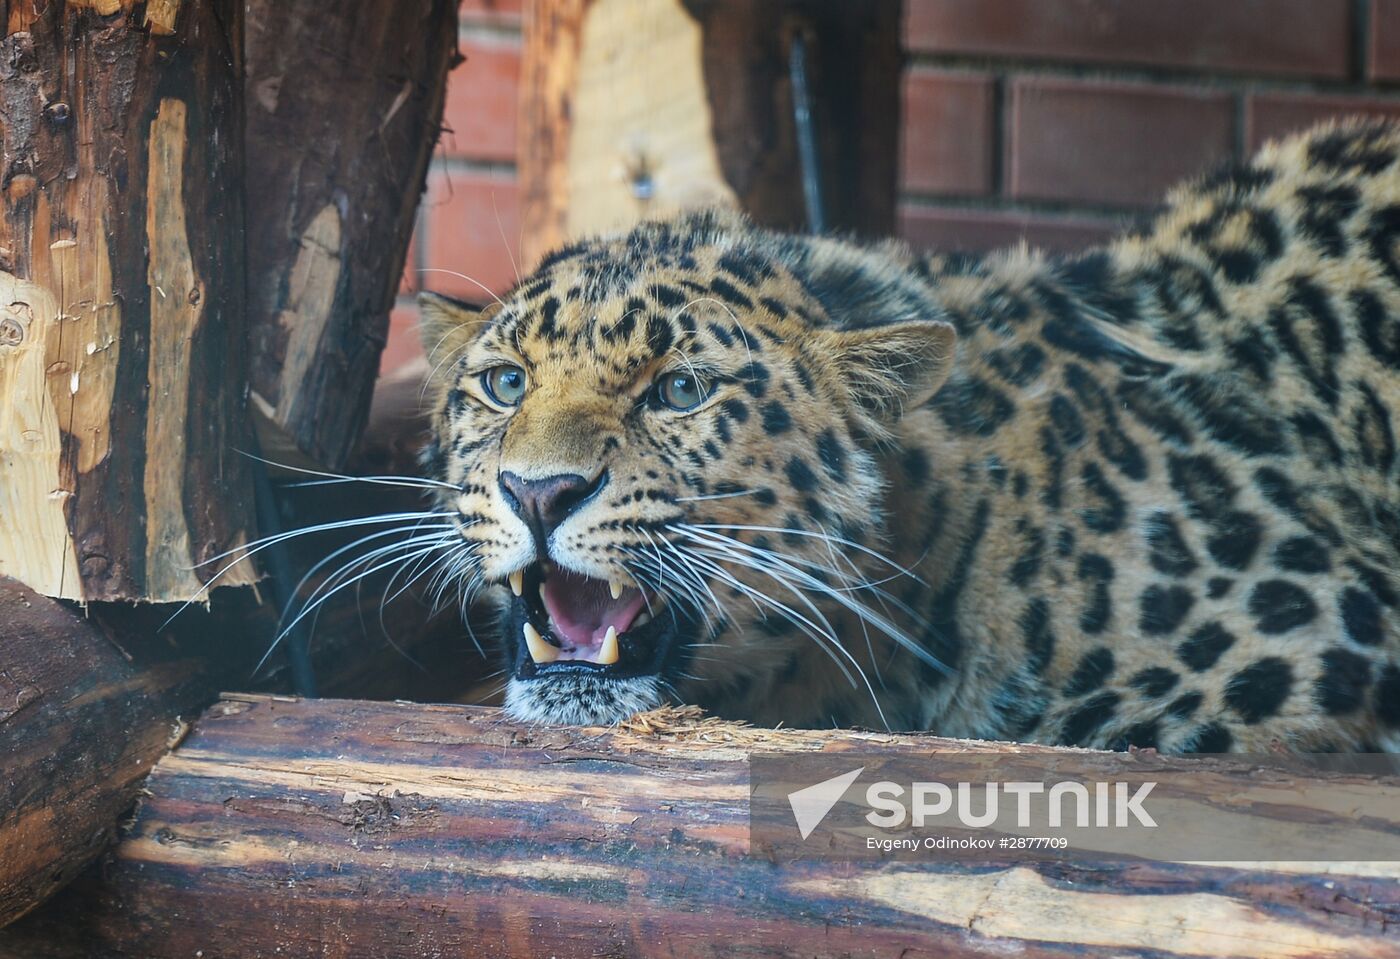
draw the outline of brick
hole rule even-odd
[[[1250,96],[1246,102],[1246,140],[1251,151],[1268,141],[1315,125],[1329,119],[1366,115],[1378,117],[1400,118],[1400,99],[1380,99],[1267,93]]]
[[[1055,252],[1076,252],[1104,242],[1119,234],[1130,224],[1113,218],[1024,213],[1015,211],[950,209],[906,204],[900,206],[898,214],[899,235],[915,247],[933,252],[984,252],[1004,248],[1025,241],[1033,247]]]
[[[915,69],[906,76],[903,91],[901,182],[905,190],[929,193],[968,195],[986,194],[993,189],[994,111],[994,82],[989,74],[969,74]]]
[[[1348,78],[1351,64],[1351,0],[1015,0],[907,0],[906,44],[915,51],[942,54],[1001,57],[1080,63],[1121,63],[1221,73]]]
[[[448,155],[486,161],[509,162],[515,159],[521,51],[519,37],[485,35],[465,37],[458,43],[465,60],[449,74],[444,116],[444,131],[440,142]]]
[[[418,329],[419,315],[416,305],[409,301],[397,304],[391,312],[386,345],[381,356],[379,376],[385,376],[423,356],[424,352]]]
[[[1400,80],[1400,0],[1370,0],[1369,11],[1370,34],[1368,56],[1368,77],[1374,81],[1391,81]]]
[[[1015,197],[1119,205],[1157,205],[1168,187],[1232,157],[1234,138],[1234,111],[1231,96],[1221,92],[1134,84],[1121,84],[1042,77],[1021,77],[1011,83],[1009,130],[1005,163],[1008,192]]]
[[[459,4],[459,17],[464,28],[477,24],[484,24],[519,27],[522,17],[524,0],[463,0]]]
[[[1245,127],[1247,148],[1253,151],[1265,143],[1331,120],[1367,116],[1381,118],[1400,118],[1400,99],[1325,96],[1264,93],[1248,96],[1245,108]]]
[[[517,277],[512,261],[519,263],[520,214],[518,189],[514,176],[473,171],[435,170],[431,176],[423,210],[426,221],[423,236],[423,287],[474,302],[489,301],[490,293],[500,293],[513,285]]]

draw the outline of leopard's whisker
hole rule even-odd
[[[383,562],[379,562],[362,572],[338,582],[333,587],[327,588],[329,582],[321,584],[292,620],[283,626],[255,668],[255,671],[260,670],[268,658],[281,642],[297,625],[331,598],[345,589],[380,571],[404,562],[419,555],[423,552],[429,552],[440,548],[435,539],[432,544],[405,556],[397,556]],[[342,570],[355,568],[355,564],[363,564],[365,560],[361,559],[354,564],[348,564]],[[382,551],[387,552],[391,547],[383,547]]]
[[[807,573],[785,562],[770,552],[765,556],[755,556],[756,548],[705,529],[681,525],[675,528],[683,535],[733,551],[743,550],[756,570],[774,575],[771,565],[776,565],[813,591],[827,596],[863,621],[867,622],[931,667],[947,674],[953,671],[887,617],[879,614],[854,598],[850,593],[835,591]]]
[[[747,353],[749,364],[753,362],[752,351],[747,334],[743,329],[738,316],[732,308],[722,300],[712,296],[701,296],[691,300],[675,311],[670,317],[673,321],[680,317],[685,311],[698,304],[707,302],[716,305],[722,310],[727,313],[733,322],[735,328],[743,342]]]
[[[369,482],[384,485],[435,488],[444,488],[456,491],[459,488],[452,484],[429,478],[391,475],[385,476],[356,476],[295,466],[267,459],[256,454],[242,450],[237,450],[241,455],[278,469],[300,474],[319,477],[323,483],[348,482]],[[285,484],[289,486],[319,485],[313,481]]]
[[[761,491],[757,488],[749,489],[717,494],[704,495],[684,497],[676,497],[674,502],[693,502],[728,499],[755,494]]]
[[[639,564],[628,564],[628,568],[638,583],[644,586],[644,601],[650,614],[655,615],[649,599],[645,597],[646,590],[662,593],[659,576],[652,575],[647,566],[645,553],[641,555],[643,561]],[[673,576],[671,590],[674,595],[683,600],[709,623],[709,612],[700,601],[695,591],[693,584],[680,577]],[[670,612],[674,619],[675,613],[674,604],[671,604]]]
[[[463,541],[444,551],[439,568],[430,578],[426,588],[434,612],[441,608],[442,592],[451,585],[458,573],[457,565],[473,551],[473,544],[467,541]]]
[[[430,542],[429,550],[439,548],[440,534],[433,534],[378,548],[345,564],[318,586],[302,604],[299,612],[285,625],[280,625],[279,631],[254,668],[254,673],[260,671],[285,637],[310,614],[317,613],[328,599],[350,585],[357,583],[375,572],[404,561],[404,557],[396,557],[350,579],[344,579],[351,571],[380,557],[390,556],[399,551],[410,549],[424,541]]]
[[[175,610],[157,630],[164,630],[189,607],[197,602],[216,586],[227,573],[254,555],[269,547],[302,536],[388,522],[399,522],[411,519],[445,518],[454,514],[433,512],[414,512],[410,513],[391,514],[325,523],[267,536],[238,546],[214,555],[190,568],[197,569],[236,554],[236,558],[219,569],[192,595]]]
[[[665,590],[665,585],[667,569],[659,548],[649,530],[643,530],[652,546],[655,557],[663,593]]]
[[[696,587],[699,586],[709,592],[703,577],[698,576],[685,563],[685,555],[677,549],[674,544],[664,537],[654,537],[650,530],[642,530],[657,552],[658,561],[660,561],[660,550],[657,544],[665,546],[678,561],[678,568],[681,575],[679,585],[685,592],[689,601],[701,614],[707,627],[712,625],[708,608],[698,595]],[[722,615],[722,608],[717,598],[711,592],[708,597],[714,604],[716,611]],[[684,581],[689,576],[689,582]]]
[[[434,614],[443,609],[443,599],[446,590],[452,586],[457,579],[456,564],[459,558],[455,554],[459,548],[454,548],[452,551],[445,553],[437,570],[430,578],[426,590],[430,608]]]
[[[816,588],[835,599],[845,607],[855,600],[837,595],[837,592],[850,592],[867,591],[878,598],[882,606],[889,602],[911,619],[923,630],[929,623],[914,609],[885,589],[879,588],[879,584],[899,577],[900,574],[877,581],[859,580],[854,577],[848,577],[839,570],[785,553],[778,553],[774,550],[763,550],[758,547],[698,526],[689,526],[698,535],[716,536],[724,542],[750,553],[754,553],[780,563],[813,568],[847,581],[855,581],[854,588],[838,588],[810,577]],[[884,618],[888,620],[888,608]],[[864,603],[858,603],[865,610]]]
[[[406,571],[402,568],[394,572],[386,583],[379,607],[379,620],[381,631],[388,638],[389,631],[384,619],[386,606],[392,603],[424,577],[429,575],[435,567],[446,567],[457,544],[463,542],[457,535],[449,535],[439,544],[441,548],[424,556],[415,562],[407,571],[403,585],[390,596],[389,592],[396,580]],[[462,525],[470,526],[475,524],[468,523]]]
[[[929,584],[911,570],[881,553],[863,545],[842,537],[800,529],[749,524],[739,524],[696,523],[691,528],[717,531],[721,530],[763,532],[832,541],[858,551],[911,578],[923,585]]]
[[[657,565],[657,583],[654,590],[663,595],[670,590],[666,587],[666,576],[668,572],[665,561],[661,555],[661,546],[665,544],[665,538],[661,538],[661,545],[658,545],[658,540],[651,533],[650,529],[641,528],[637,530],[647,539],[651,546],[652,554]],[[675,591],[689,593],[688,585],[680,579],[678,574],[671,574],[675,584]],[[651,607],[651,598],[643,593],[643,600],[647,605],[647,612],[655,616],[655,611]],[[694,602],[693,594],[689,596],[693,604],[702,613],[706,613],[704,606]],[[672,620],[675,620],[675,609],[671,609]]]
[[[461,272],[443,268],[420,268],[416,271],[421,274],[434,273],[442,273],[470,282],[484,292],[504,308],[505,303],[487,286],[476,279]]]
[[[719,617],[724,618],[724,608],[709,586],[706,578],[690,567],[686,562],[687,554],[673,542],[663,537],[661,541],[677,558],[683,571],[689,576],[693,584],[692,592],[702,591],[713,605],[716,613]],[[703,603],[698,603],[705,611],[705,624],[707,628],[714,629],[714,623]]]
[[[752,589],[722,568],[719,563],[712,560],[702,560],[697,557],[697,561],[741,591],[746,592],[781,612],[826,651],[852,686],[858,688],[863,685],[882,723],[888,730],[889,724],[874,688],[861,665],[839,640],[834,629],[821,611],[802,590],[771,570],[763,570],[769,578],[782,586],[811,611],[820,622],[820,626],[761,590]],[[747,559],[729,557],[730,561],[747,566]],[[859,677],[859,682],[851,672],[851,667]],[[840,660],[844,656],[850,667]]]
[[[809,618],[761,590],[738,579],[714,560],[724,558],[743,566],[749,563],[742,557],[703,556],[694,549],[687,549],[694,563],[726,582],[733,588],[754,600],[779,612],[800,627],[804,626],[811,630],[808,634],[818,641],[823,648],[839,650],[849,658],[849,653],[845,651],[831,624],[820,610],[804,592],[770,571],[762,570],[772,579],[787,590],[812,613],[816,621]],[[833,658],[842,669],[845,676],[852,685],[858,685],[854,677],[833,653]],[[859,670],[859,664],[852,663]]]
[[[420,390],[419,401],[421,405],[426,399],[428,391],[437,375],[446,367],[465,354],[472,345],[468,342],[452,350],[438,362],[434,366],[424,378],[423,384]]]
[[[480,573],[481,560],[477,552],[478,543],[464,540],[448,550],[441,569],[429,583],[428,591],[431,602],[431,609],[434,614],[443,609],[449,591],[455,591],[460,616],[475,647],[484,654],[482,646],[472,627],[469,614],[470,606],[485,583]]]
[[[197,569],[232,555],[239,555],[234,565],[270,546],[303,536],[357,527],[412,520],[447,519],[457,514],[444,511],[418,511],[386,514],[327,522],[277,533],[234,547],[214,555],[191,568]]]
[[[400,527],[369,534],[333,551],[310,567],[294,587],[286,600],[289,606],[319,571],[341,556],[358,548],[374,540],[392,536],[413,536],[418,534],[424,529],[441,531],[433,535],[450,537],[453,524],[447,523],[424,526],[421,522],[410,527]],[[357,560],[364,558],[362,554]]]
[[[786,562],[830,575],[848,585],[834,586],[823,584],[825,591],[868,592],[877,597],[888,617],[888,603],[907,616],[920,628],[926,627],[927,623],[919,612],[881,586],[885,584],[904,577],[904,572],[893,572],[881,578],[872,580],[863,576],[853,561],[827,540],[824,544],[833,562],[842,562],[850,569],[848,574],[832,566],[827,566],[797,555],[770,550],[764,552]],[[726,536],[727,541],[747,550],[759,551],[759,547]]]
[[[725,614],[724,607],[707,582],[706,577],[691,567],[688,555],[665,537],[661,537],[661,541],[677,558],[681,568],[690,579],[694,604],[706,612],[705,626],[712,631],[715,627],[715,622],[709,616],[703,599],[707,599],[713,606],[716,614],[722,619]],[[703,591],[704,597],[699,596]]]
[[[768,575],[774,575],[774,567],[795,578],[797,582],[816,593],[827,596],[856,616],[864,631],[867,622],[934,668],[945,669],[939,660],[917,643],[887,617],[879,614],[847,593],[837,592],[824,583],[771,553],[767,553],[749,545],[727,537],[713,538],[716,534],[696,530],[688,532],[691,537],[723,548],[743,550],[753,568]],[[874,663],[873,646],[869,649]]]
[[[373,485],[408,488],[420,488],[428,491],[445,487],[454,490],[458,488],[448,484],[417,482],[413,477],[384,476],[351,476],[313,480],[298,481],[281,484],[284,488],[302,488],[351,483],[364,483]]]
[[[888,688],[874,650],[874,646],[865,616],[858,616],[857,621],[860,627],[872,669],[883,688]],[[827,555],[833,565],[827,569],[835,571],[839,556],[845,556],[839,553],[830,539],[826,539],[821,542],[826,550]],[[859,575],[859,571],[853,562],[846,558],[846,563],[855,574],[854,578],[858,587],[868,586]],[[837,573],[838,581],[849,582],[849,579],[844,579]],[[881,601],[882,608],[888,618],[888,610]],[[878,600],[880,591],[876,587],[875,592]],[[820,564],[810,564],[820,569]],[[827,591],[833,590],[827,583]],[[822,533],[827,533],[823,526]]]
[[[436,566],[447,561],[456,548],[468,542],[461,537],[462,531],[476,525],[478,521],[474,521],[452,525],[452,533],[444,536],[442,543],[444,548],[441,553],[427,561],[420,560],[403,586],[391,596],[381,603],[381,621],[382,619],[384,602],[392,602],[415,582]],[[399,575],[396,571],[385,586],[385,596]]]
[[[779,611],[796,624],[818,631],[823,638],[840,643],[835,637],[829,623],[824,623],[825,629],[795,610],[770,596],[758,588],[743,582],[716,562],[687,548],[686,550],[691,562],[711,575],[720,579],[737,592],[749,599],[761,610],[765,606]],[[814,615],[824,619],[818,609]],[[801,598],[806,598],[798,591],[793,591]]]
[[[315,587],[303,602],[309,602],[317,596],[325,589],[341,581],[343,577],[357,568],[400,552],[415,551],[421,546],[443,542],[445,537],[452,535],[447,532],[431,532],[412,536],[380,546],[355,556],[328,575]],[[293,597],[298,596],[302,588],[312,577],[314,571],[350,548],[346,547],[336,551],[319,563],[299,583]]]
[[[680,704],[684,702],[684,699],[674,685],[665,679],[659,676],[654,678],[660,688],[664,688],[672,699],[674,704]]]
[[[508,258],[517,284],[521,282],[522,278],[514,254],[505,234],[498,207],[494,188],[491,193],[493,212],[499,235]],[[523,230],[523,223],[520,228]]]
[[[387,597],[388,591],[399,571],[396,571],[391,577],[381,596],[378,612],[378,620],[380,633],[392,648],[422,672],[428,672],[427,668],[406,650],[402,648],[394,638],[385,620],[386,606],[408,589],[420,578],[421,574],[410,576],[403,586],[391,597]],[[415,566],[428,560],[428,569],[442,560],[442,549],[426,554],[424,559],[420,559]],[[359,607],[362,628],[364,628],[363,615],[363,608]]]
[[[317,585],[301,604],[302,609],[317,601],[324,591],[335,586],[356,569],[397,553],[414,552],[426,545],[436,546],[441,544],[446,533],[430,533],[411,537],[381,546],[355,557],[338,568]],[[297,595],[316,570],[349,548],[342,548],[323,560],[299,582],[293,597]]]
[[[454,551],[439,585],[439,594],[437,598],[439,605],[450,589],[457,589],[460,599],[460,593],[469,589],[474,590],[477,585],[477,575],[481,561],[473,545],[463,549]]]

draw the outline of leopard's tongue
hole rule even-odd
[[[630,629],[643,607],[645,600],[641,591],[635,588],[625,588],[617,599],[613,599],[608,581],[587,577],[555,567],[550,570],[541,585],[541,596],[550,619],[551,630],[564,649],[584,649],[600,647],[610,626],[620,635]]]

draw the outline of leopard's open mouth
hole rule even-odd
[[[659,593],[620,579],[611,581],[591,578],[550,563],[537,563],[510,575],[509,585],[514,598],[507,611],[508,649],[512,654],[512,674],[520,680],[584,673],[602,678],[622,678],[660,674],[673,650],[680,619],[676,606]]]

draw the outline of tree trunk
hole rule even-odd
[[[211,568],[198,565],[243,540],[252,520],[248,463],[236,451],[246,447],[241,102],[241,5],[238,1],[12,0],[3,5],[6,35],[0,43],[0,91],[4,208],[0,223],[0,514],[0,571],[45,595],[86,600],[184,601],[198,591]],[[247,584],[255,578],[248,563],[227,571],[224,584]]]
[[[845,731],[759,730],[681,715],[645,714],[619,729],[551,729],[509,723],[491,709],[225,696],[148,779],[149,794],[111,859],[38,912],[0,934],[0,957],[425,956],[832,956],[1213,957],[1373,959],[1400,956],[1395,927],[1400,883],[1393,863],[1260,864],[895,862],[780,861],[748,849],[749,754],[793,750],[892,755],[1040,753],[1091,758],[1112,771],[1144,760],[1134,756]],[[1217,771],[1214,796],[1248,792],[1260,775],[1250,767],[1204,764]],[[1350,806],[1309,822],[1323,834]],[[1388,836],[1397,817],[1383,815],[1369,827]],[[1287,803],[1288,788],[1265,793]]]
[[[236,640],[204,645],[179,636],[151,640],[163,616],[156,610],[92,610],[89,617],[0,577],[0,792],[0,927],[27,911],[67,883],[104,850],[137,797],[143,777],[180,735],[185,723],[215,699],[222,676],[234,675],[233,661],[248,663],[248,651],[239,649]],[[187,624],[207,640],[208,620]]]
[[[340,470],[362,431],[428,164],[442,118],[447,72],[456,59],[456,4],[450,0],[357,0],[328,6],[323,0],[251,0],[247,3],[248,281],[251,332],[253,401],[265,455],[278,461]]]
[[[762,0],[534,0],[526,19],[519,152],[526,263],[531,263],[568,239],[697,206],[724,205],[748,211],[760,224],[789,229],[812,227],[803,175],[815,175],[825,227],[878,236],[893,233],[900,80],[900,0]],[[792,80],[794,47],[800,37],[817,163],[804,162]]]

